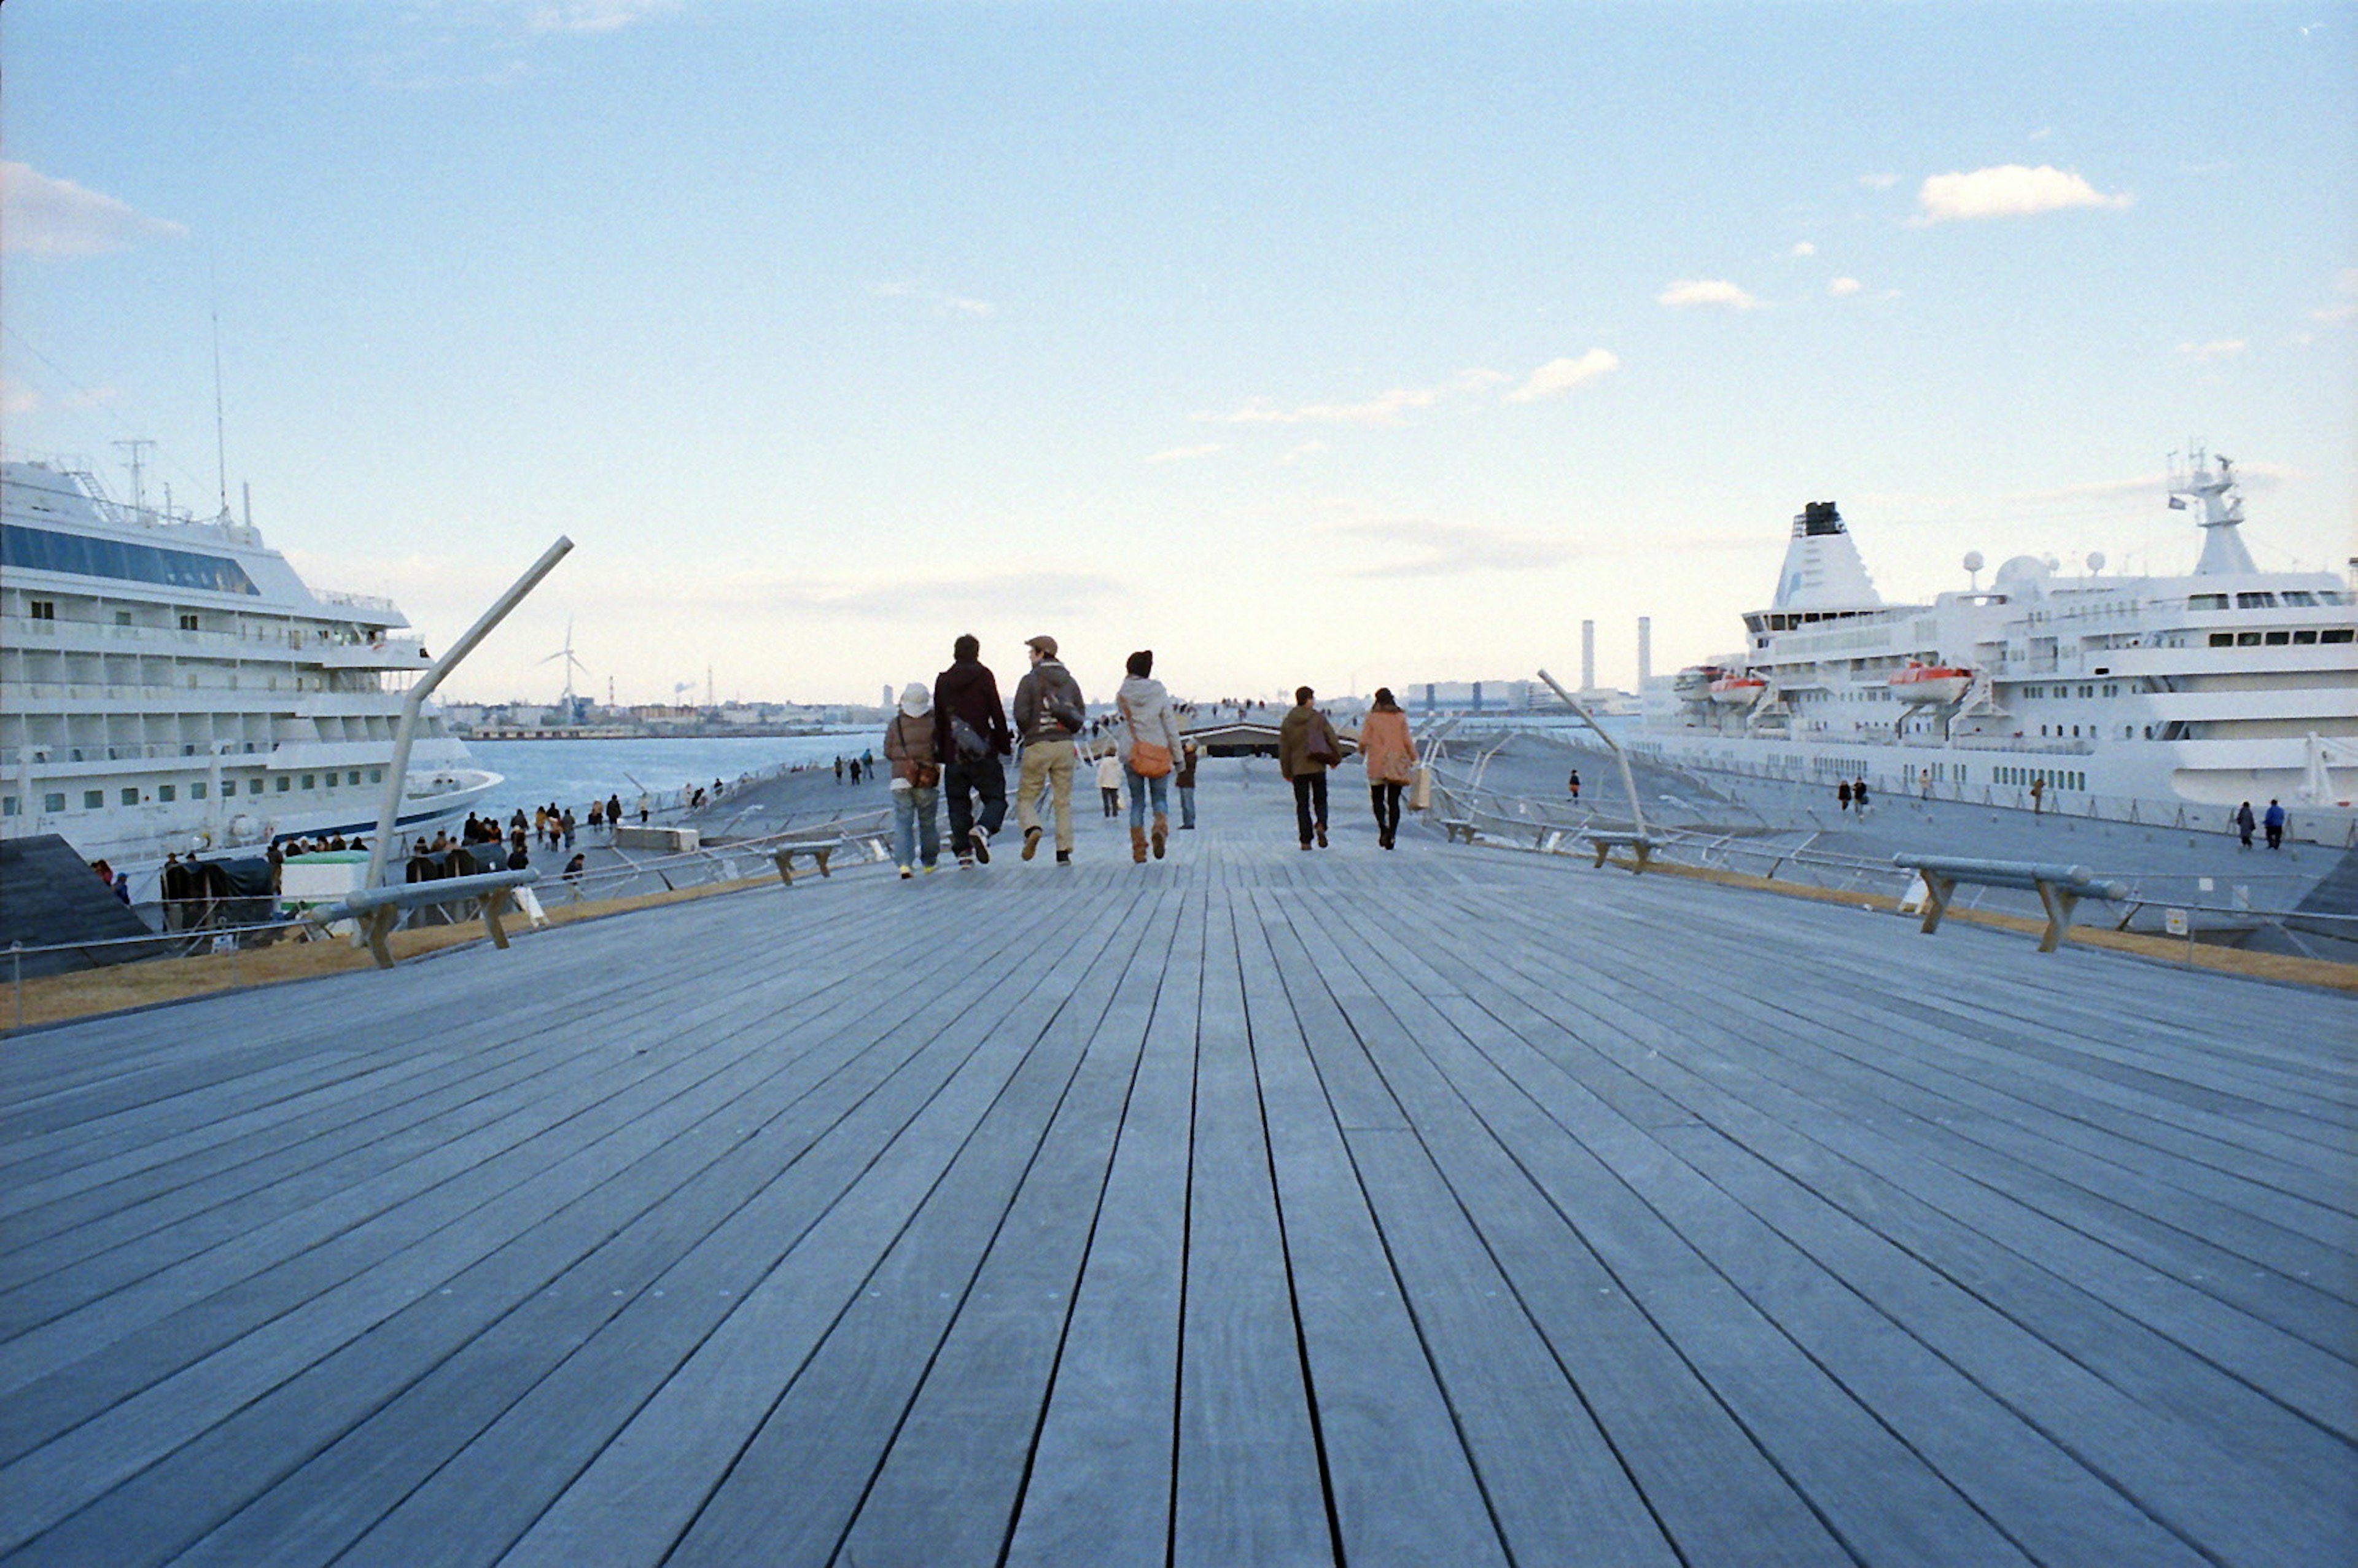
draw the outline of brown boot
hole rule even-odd
[[[1130,831],[1134,862],[1144,863],[1148,858],[1148,845],[1145,832],[1142,828],[1132,827]]]
[[[1158,860],[1164,858],[1169,830],[1166,815],[1158,813],[1153,816],[1151,839],[1152,852],[1154,858]]]

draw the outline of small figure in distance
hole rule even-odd
[[[1169,832],[1167,792],[1177,758],[1184,752],[1184,741],[1169,693],[1163,683],[1152,677],[1153,652],[1145,649],[1128,655],[1125,677],[1118,690],[1117,708],[1120,723],[1113,731],[1130,798],[1130,833],[1134,862],[1144,863],[1150,851],[1156,860],[1164,858]],[[1145,821],[1150,795],[1152,807],[1151,838]]]
[[[934,748],[936,729],[931,695],[923,682],[911,682],[903,689],[898,710],[884,735],[884,755],[892,773],[889,790],[892,805],[896,863],[901,879],[910,880],[919,860],[928,875],[936,871],[939,849],[936,810],[942,773]]]
[[[992,672],[979,661],[979,641],[970,633],[955,638],[953,665],[937,676],[933,693],[934,753],[943,767],[943,787],[947,795],[950,839],[960,867],[990,862],[990,840],[1002,827],[1007,806],[1002,759],[1012,751],[1012,740]]]
[[[1086,702],[1078,684],[1058,658],[1058,644],[1054,637],[1043,633],[1026,640],[1033,668],[1020,680],[1012,703],[1014,725],[1023,742],[1017,802],[1018,817],[1024,835],[1022,859],[1033,859],[1043,834],[1035,803],[1044,781],[1052,791],[1057,864],[1070,865],[1074,834],[1071,812],[1071,791],[1076,761],[1075,739],[1086,726]]]
[[[1192,740],[1184,740],[1174,776],[1174,783],[1179,797],[1182,819],[1180,825],[1181,830],[1194,830],[1196,827],[1195,785],[1198,750]]]
[[[1862,777],[1855,782],[1852,787],[1853,805],[1856,813],[1862,819],[1866,814],[1868,807],[1868,783]]]
[[[2278,800],[2273,798],[2263,817],[2266,847],[2272,850],[2280,850],[2286,831],[2288,817]]]
[[[1932,799],[1932,773],[1929,767],[1921,770],[1920,776],[1920,786],[1921,798],[1928,800]]]
[[[2043,796],[2046,785],[2046,780],[2043,774],[2035,775],[2028,789],[2035,815],[2040,815],[2043,811]]]
[[[1406,716],[1389,687],[1379,687],[1359,730],[1358,745],[1365,758],[1372,807],[1379,830],[1379,847],[1389,851],[1395,848],[1402,788],[1412,780],[1417,754]],[[1571,778],[1576,800],[1577,773]]]
[[[1575,804],[1580,800],[1582,785],[1579,772],[1576,767],[1569,771],[1567,784],[1570,800]]]
[[[579,901],[581,896],[580,882],[586,870],[586,855],[580,851],[571,856],[561,874],[570,900]]]
[[[2241,848],[2247,849],[2253,847],[2256,818],[2249,800],[2244,802],[2234,815],[2232,820],[2239,834]]]
[[[1327,848],[1327,769],[1341,762],[1342,745],[1327,718],[1313,706],[1314,689],[1304,685],[1295,689],[1295,704],[1280,721],[1279,762],[1281,775],[1293,786],[1301,849],[1310,850],[1314,838],[1317,848]]]
[[[1846,813],[1850,806],[1852,793],[1849,782],[1845,779],[1839,782],[1837,790],[1838,810]]]
[[[1102,796],[1102,815],[1109,819],[1116,816],[1120,811],[1124,771],[1120,758],[1116,755],[1118,748],[1109,744],[1097,761],[1094,777]]]

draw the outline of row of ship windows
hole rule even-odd
[[[2052,770],[2007,765],[1998,765],[1992,768],[1993,782],[2001,784],[2051,786],[2074,790],[2084,790],[2084,773],[2070,770]]]
[[[2049,697],[2066,698],[2073,697],[2073,688],[2069,686],[2051,687],[2028,687],[2022,689],[2020,696],[2026,699],[2040,699]],[[2099,695],[2109,697],[2120,695],[2117,682],[2102,685],[2101,690],[2096,685],[2082,685],[2076,690],[2080,697],[2093,697]]]
[[[2282,607],[2309,607],[2346,603],[2346,596],[2335,589],[2313,592],[2309,590],[2246,591],[2232,594],[2234,609],[2260,609]],[[2223,592],[2190,595],[2187,607],[2191,611],[2217,611],[2230,608],[2230,595]]]
[[[29,620],[53,622],[57,620],[55,600],[34,599],[28,601]],[[184,632],[195,632],[200,629],[199,614],[193,612],[178,612],[178,629]],[[133,613],[128,611],[116,611],[114,624],[123,627],[134,626]]]
[[[124,806],[174,803],[178,799],[177,784],[164,784],[146,794],[135,786],[121,786],[118,804]],[[355,786],[363,784],[363,771],[352,769],[341,775],[334,772],[299,774],[299,789],[317,790],[323,777],[327,788],[336,788],[340,782]],[[57,815],[67,811],[68,792],[48,792],[43,798],[43,812]],[[81,809],[98,810],[106,808],[106,790],[88,789],[82,792]],[[0,797],[0,815],[14,816],[21,814],[20,799],[13,795]],[[276,777],[276,792],[287,793],[297,788],[297,775],[282,774]],[[200,781],[189,784],[189,799],[200,800],[208,798],[208,783]],[[265,779],[257,777],[246,781],[246,794],[256,796],[265,793]],[[225,800],[238,795],[237,780],[224,781],[222,794]],[[367,784],[382,783],[383,769],[370,769],[364,773]]]
[[[2351,628],[2331,628],[2321,631],[2311,630],[2227,633],[2215,632],[2209,634],[2208,643],[2211,647],[2305,645],[2320,643],[2350,643],[2358,633]]]

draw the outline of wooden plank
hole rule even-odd
[[[1225,1568],[1235,1563],[1325,1563],[1336,1557],[1322,1459],[1311,1412],[1243,1002],[1235,925],[1238,916],[1233,897],[1217,903],[1207,929],[1187,1209],[1186,1295],[1182,1331],[1176,1463],[1170,1561],[1174,1568]]]

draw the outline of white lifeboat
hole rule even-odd
[[[1973,674],[1967,669],[1943,665],[1930,665],[1910,660],[1906,667],[1891,676],[1887,683],[1895,698],[1909,706],[1948,706],[1962,699],[1970,687]]]
[[[1730,674],[1713,682],[1709,688],[1711,700],[1716,704],[1731,707],[1747,707],[1758,701],[1765,692],[1768,683],[1764,678],[1740,674]]]

